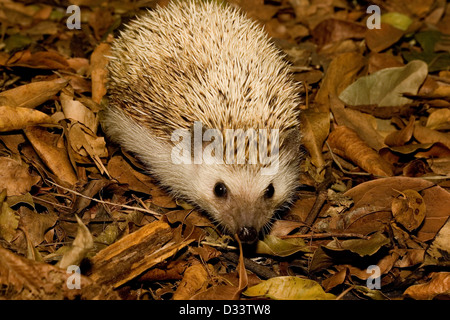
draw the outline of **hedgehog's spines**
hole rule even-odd
[[[256,22],[250,20],[239,10],[228,5],[219,5],[214,1],[208,2],[189,0],[172,2],[164,8],[158,7],[129,23],[112,45],[109,72],[108,88],[110,101],[103,124],[106,133],[115,141],[138,156],[154,176],[175,195],[191,201],[210,213],[214,219],[225,225],[230,232],[236,232],[238,228],[251,224],[259,231],[279,206],[290,201],[298,184],[298,137],[300,133],[298,85],[294,81],[289,71],[289,66],[279,51]],[[203,129],[218,129],[225,138],[227,129],[279,130],[279,167],[273,176],[266,176],[261,173],[266,164],[250,165],[175,165],[171,157],[175,140],[171,141],[172,134],[179,129],[191,130],[195,121],[200,121]],[[213,187],[218,180],[222,180],[228,185],[231,197],[228,202],[221,202],[214,198]],[[262,194],[269,184],[273,184],[275,191],[273,199],[265,200]]]

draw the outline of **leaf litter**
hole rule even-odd
[[[450,295],[448,267],[450,252],[450,131],[450,4],[443,2],[405,3],[395,0],[382,6],[381,29],[367,29],[365,7],[355,3],[302,1],[245,1],[231,0],[263,25],[291,63],[295,78],[303,84],[304,155],[300,177],[302,187],[292,208],[277,219],[255,246],[243,246],[232,236],[225,234],[204,215],[185,203],[168,195],[133,156],[106,140],[99,125],[99,112],[107,101],[106,68],[111,41],[119,32],[121,23],[163,1],[133,2],[129,1],[82,5],[82,30],[67,30],[63,6],[5,2],[0,9],[0,21],[5,24],[0,51],[1,84],[0,101],[0,206],[0,299],[405,299],[448,299]],[[80,266],[81,289],[69,290],[67,267]],[[378,287],[369,286],[376,272]]]

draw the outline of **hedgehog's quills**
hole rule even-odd
[[[213,2],[179,1],[147,13],[129,24],[114,43],[109,68],[109,105],[103,113],[102,126],[109,137],[133,153],[148,166],[149,172],[176,196],[190,201],[205,211],[230,233],[237,234],[245,242],[255,242],[259,232],[272,218],[275,211],[292,201],[298,184],[300,135],[298,89],[289,72],[288,66],[261,28],[234,8]],[[277,167],[270,175],[262,172],[269,165],[261,162],[261,154],[252,153],[252,145],[245,145],[242,151],[227,149],[227,129],[244,132],[277,131],[278,151],[274,143],[259,135],[253,140],[257,144],[267,144],[268,154],[276,155]],[[173,136],[180,130],[186,134],[179,151],[194,157],[188,148],[197,148],[200,141],[200,150],[214,157],[215,161],[174,161],[174,148],[182,143]],[[230,161],[220,161],[220,150],[229,155],[244,156],[245,163],[230,164]],[[200,139],[195,134],[194,122],[201,124]],[[214,139],[207,140],[207,132],[213,132]],[[237,137],[235,147],[242,146]],[[253,139],[247,134],[246,142]]]

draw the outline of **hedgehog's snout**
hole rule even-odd
[[[257,239],[258,235],[258,232],[254,227],[250,226],[242,226],[238,231],[238,236],[241,241],[245,243],[250,244],[254,243]]]

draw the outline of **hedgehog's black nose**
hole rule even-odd
[[[258,234],[257,230],[253,227],[247,227],[245,226],[241,228],[238,233],[238,236],[241,241],[245,243],[252,243],[256,241]]]

